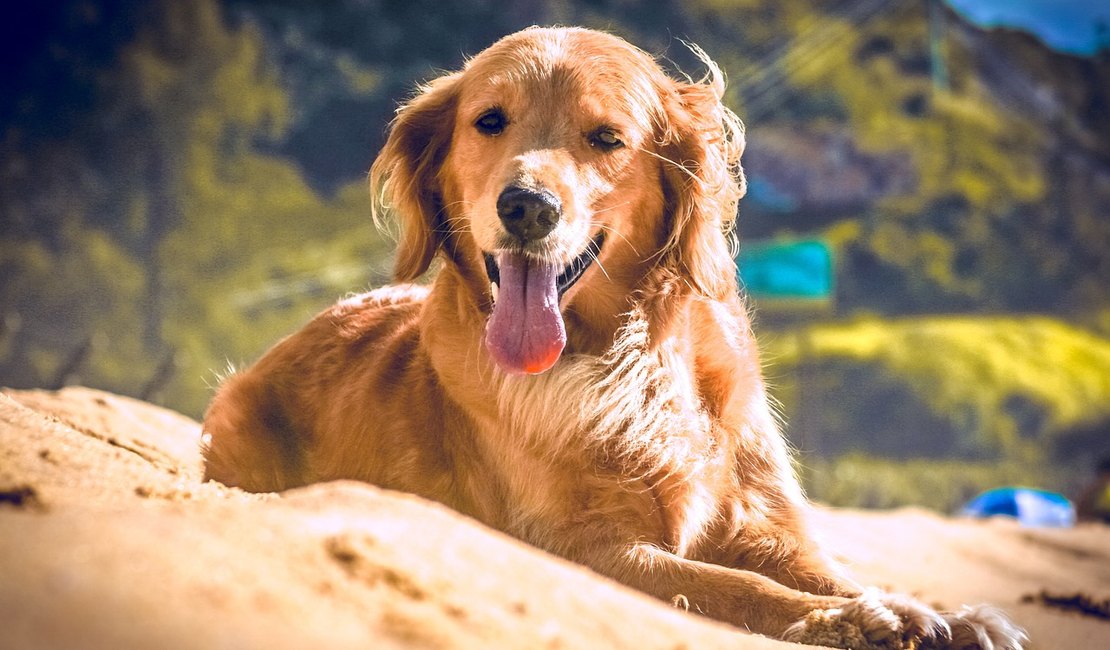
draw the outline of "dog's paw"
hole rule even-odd
[[[947,645],[937,646],[951,650],[1023,650],[1028,639],[1025,631],[1011,621],[1001,610],[988,606],[979,606],[973,607],[965,606],[957,612],[945,612],[943,615],[951,629],[951,640]]]
[[[952,635],[950,625],[944,616],[913,597],[907,595],[873,590],[864,594],[871,594],[897,615],[902,622],[904,646],[909,647],[947,647]]]
[[[910,597],[886,593],[876,590],[868,590],[858,597],[850,600],[838,608],[814,611],[787,629],[783,640],[853,650],[914,650],[921,647],[944,647],[950,636],[949,627],[942,616]]]

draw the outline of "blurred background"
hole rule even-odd
[[[341,295],[387,282],[392,243],[370,224],[366,176],[395,108],[420,82],[452,69],[502,35],[532,24],[577,24],[613,31],[697,78],[701,70],[680,39],[697,43],[721,64],[731,80],[727,101],[749,126],[745,167],[752,187],[740,207],[741,270],[754,304],[769,377],[810,494],[829,503],[881,507],[915,503],[950,511],[987,486],[1023,484],[1075,493],[1110,447],[1110,9],[1095,0],[687,0],[608,0],[492,2],[488,0],[150,0],[59,0],[8,7],[0,40],[0,386],[51,388],[80,383],[147,399],[199,418],[222,372],[249,362]]]

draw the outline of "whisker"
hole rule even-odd
[[[612,278],[605,268],[596,254],[592,254],[591,256],[602,272],[610,282],[612,282]]]
[[[442,221],[450,227],[454,232],[469,233],[473,232],[468,219],[466,216],[462,216],[452,217],[448,216]],[[449,206],[460,205],[464,203],[463,201],[456,201],[443,207],[437,216],[442,215]]]
[[[608,233],[611,233],[624,241],[638,257],[640,253],[627,237],[613,227],[605,224],[596,224],[600,229]]]
[[[613,234],[619,237],[633,249],[633,252],[639,255],[639,253],[631,243],[624,235],[614,228],[605,224],[598,223],[597,226],[601,229]],[[621,203],[598,210],[595,210],[592,214],[593,216],[628,205],[631,201],[626,201]]]
[[[442,207],[441,212],[446,209],[450,207],[459,206],[463,206],[464,208],[468,208],[472,207],[468,201],[462,200],[460,199],[446,204]]]
[[[603,213],[629,204],[631,201],[626,201],[621,203],[611,206],[597,210],[594,210],[593,213],[594,215]]]
[[[671,159],[646,149],[642,149],[641,151],[646,154],[654,157],[677,168],[679,170],[684,173],[697,183],[700,185],[704,185],[704,181],[698,177],[695,173],[683,165]]]

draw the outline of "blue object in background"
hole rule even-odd
[[[1004,487],[986,491],[974,498],[965,505],[961,513],[966,516],[982,518],[999,515],[1013,517],[1025,526],[1048,527],[1072,527],[1076,520],[1076,512],[1073,504],[1065,497],[1057,493],[1033,488],[1015,487]]]
[[[777,213],[789,213],[796,212],[799,208],[798,201],[787,193],[780,190],[770,181],[759,176],[750,176],[748,180],[748,189],[744,200],[752,200],[769,211]]]
[[[771,241],[744,242],[736,261],[741,283],[747,293],[757,299],[764,298],[801,301],[829,301],[833,295],[834,272],[833,254],[828,245],[819,240]]]

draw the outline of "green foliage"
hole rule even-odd
[[[769,374],[777,383],[776,395],[784,403],[788,421],[810,430],[791,431],[797,445],[804,435],[807,443],[831,454],[854,450],[905,458],[920,455],[1009,460],[1026,463],[1073,459],[1069,438],[1083,432],[1104,430],[1100,448],[1110,453],[1110,340],[1048,318],[988,318],[952,317],[890,321],[864,320],[848,324],[811,326],[773,340],[768,347]],[[807,411],[816,402],[819,415]]]
[[[1021,484],[1074,494],[1087,478],[1092,459],[1110,452],[1110,339],[1048,318],[948,318],[886,321],[867,319],[848,324],[811,326],[782,336],[765,338],[773,393],[783,404],[790,439],[799,450],[799,473],[810,496],[837,506],[880,508],[920,505],[951,513],[973,496],[992,487]]]
[[[0,369],[8,383],[37,387],[73,380],[136,395],[158,388],[165,403],[197,417],[203,412],[217,370],[250,360],[338,296],[383,278],[387,247],[370,225],[368,192],[360,182],[339,189],[332,199],[315,193],[292,162],[260,151],[260,144],[281,136],[291,111],[259,32],[248,24],[230,29],[215,0],[162,1],[133,8],[138,26],[132,38],[121,44],[109,67],[99,71],[95,101],[86,120],[75,120],[70,138],[23,144],[16,128],[4,134],[18,165],[7,166],[2,208],[16,219],[0,245],[0,265],[6,279],[0,290],[4,328],[0,331]],[[170,384],[156,387],[157,367],[167,356],[173,363]],[[45,177],[20,170],[50,169]],[[370,83],[354,74],[352,83]]]
[[[16,382],[48,386],[66,380],[66,364],[76,356],[88,356],[85,371],[69,378],[125,392],[133,388],[135,374],[149,372],[151,363],[137,336],[133,335],[142,318],[143,270],[109,235],[70,220],[56,233],[56,245],[50,248],[40,241],[9,238],[0,239],[0,304],[5,305],[3,327],[0,333],[0,362]],[[35,345],[26,345],[27,338],[33,338]]]
[[[370,279],[367,261],[386,256],[368,221],[369,198],[366,189],[345,188],[331,201],[317,196],[290,162],[256,152],[256,140],[277,135],[286,118],[287,101],[273,71],[265,63],[260,35],[247,26],[236,32],[226,31],[213,5],[191,17],[167,11],[165,29],[154,32],[160,39],[169,33],[169,44],[139,41],[123,55],[122,75],[142,89],[157,117],[157,134],[170,140],[169,147],[179,151],[168,186],[179,212],[177,226],[162,236],[155,251],[165,302],[161,336],[177,352],[178,375],[170,390],[178,408],[199,414],[209,398],[203,381],[215,379],[213,370],[255,359],[263,349],[292,330],[327,303]],[[181,22],[196,23],[187,44],[174,41]],[[176,64],[184,47],[191,48],[183,66]],[[306,287],[297,281],[310,274],[316,279]]]
[[[830,459],[813,456],[806,457],[800,462],[799,471],[808,495],[819,502],[842,507],[871,508],[894,508],[908,506],[922,506],[949,513],[955,513],[971,498],[988,489],[1003,486],[1028,486],[1074,494],[1087,475],[1078,476],[1063,469],[1048,469],[1042,465],[1025,465],[1013,462],[995,463],[981,463],[953,460],[895,460],[854,453]]]
[[[932,81],[926,5],[898,5],[865,16],[850,6],[833,9],[823,3],[795,4],[758,15],[795,38],[776,67],[783,76],[782,88],[767,92],[764,75],[753,75],[754,101],[739,106],[754,113],[750,139],[773,138],[775,133],[844,133],[856,151],[874,160],[863,172],[896,180],[894,190],[856,207],[839,223],[823,226],[839,239],[842,277],[839,301],[843,310],[867,309],[889,314],[964,311],[1050,311],[1072,315],[1106,303],[1110,271],[1101,252],[1110,247],[1110,225],[1097,205],[1110,198],[1093,179],[1101,175],[1110,141],[1093,126],[1102,118],[1089,118],[1081,125],[1065,111],[1106,104],[1106,95],[1079,100],[1052,119],[1045,114],[1031,88],[1071,96],[1081,84],[1074,75],[1087,75],[1090,83],[1110,77],[1110,66],[1081,65],[1058,58],[1047,66],[1048,55],[1027,50],[1004,51],[991,37],[969,37],[953,16],[943,46],[948,53],[950,88],[935,88]],[[815,215],[830,212],[816,204],[774,219],[772,232],[813,236]],[[908,161],[906,171],[883,164],[891,159]],[[1060,73],[1068,75],[1072,86],[1057,85]],[[765,236],[767,226],[756,222],[755,231]],[[772,108],[765,98],[778,97]]]
[[[369,220],[369,192],[358,183],[343,189],[334,201],[317,198],[290,167],[255,155],[239,159],[235,179],[224,179],[212,189],[231,196],[256,198],[222,207],[220,211],[186,211],[183,225],[168,235],[160,251],[166,273],[166,293],[175,297],[167,307],[164,338],[179,351],[179,377],[169,392],[175,396],[176,407],[199,414],[210,397],[204,383],[215,383],[217,370],[253,361],[263,350],[307,321],[311,316],[343,294],[387,279],[388,243],[375,232]]]

